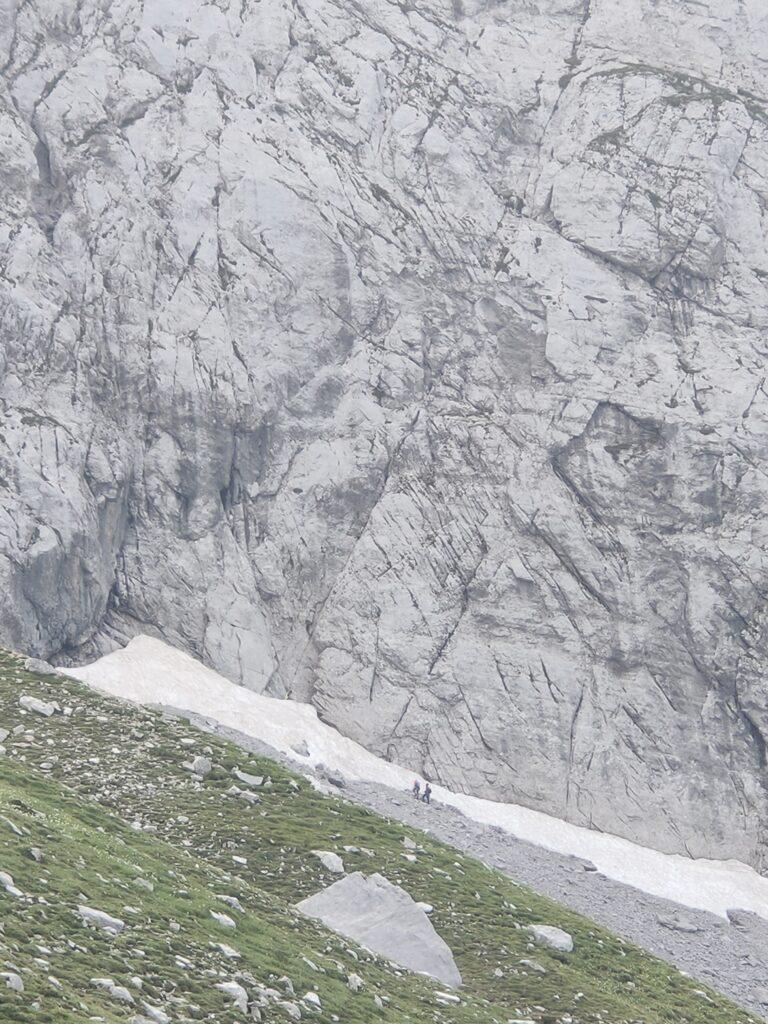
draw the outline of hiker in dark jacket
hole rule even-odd
[[[431,792],[432,792],[430,784],[426,781],[425,786],[424,793],[421,799],[424,803],[430,804]]]
[[[417,778],[413,783],[412,791],[414,798],[419,799],[421,787],[420,782]]]

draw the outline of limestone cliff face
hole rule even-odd
[[[4,85],[0,113],[0,571],[2,640],[39,655],[77,661],[153,630],[248,686],[312,700],[326,719],[360,741],[452,786],[518,802],[671,849],[766,863],[768,401],[765,392],[768,319],[768,16],[763,0],[418,0],[414,3],[344,0],[4,0],[0,17]]]

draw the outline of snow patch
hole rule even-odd
[[[382,760],[319,720],[313,706],[267,697],[234,684],[191,657],[153,638],[139,635],[124,648],[107,655],[88,666],[65,670],[69,675],[103,692],[142,704],[163,704],[201,715],[267,743],[303,765],[320,763],[352,779],[375,782],[400,790],[410,789],[414,772]],[[749,910],[768,920],[768,881],[743,862],[688,858],[659,852],[606,833],[599,833],[530,809],[454,793],[434,783],[433,799],[460,809],[468,818],[498,827],[520,839],[554,851],[591,861],[602,874],[655,896],[726,917],[729,907]]]

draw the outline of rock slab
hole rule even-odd
[[[449,947],[437,933],[425,913],[420,909],[407,892],[377,873],[367,876],[360,872],[355,872],[296,905],[300,911],[380,955],[410,970],[428,975],[451,987],[462,985],[461,977]]]

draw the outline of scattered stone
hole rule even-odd
[[[756,913],[741,909],[728,909],[727,915],[731,925],[744,935],[750,943],[754,943],[757,948],[768,949],[768,920]]]
[[[321,862],[328,871],[338,874],[343,874],[345,870],[343,862],[339,855],[330,851],[313,850],[312,852]]]
[[[18,836],[24,836],[24,831],[19,828],[15,823],[8,818],[4,816],[0,816],[0,821],[13,833]]]
[[[24,894],[22,891],[15,886],[13,878],[9,873],[0,870],[0,884],[8,894],[17,898],[23,898]]]
[[[19,993],[24,991],[24,985],[20,976],[14,972],[7,971],[9,972],[0,972],[0,979],[4,981],[7,988]]]
[[[453,987],[461,985],[461,977],[449,947],[435,931],[430,921],[405,890],[391,883],[379,873],[367,877],[360,872],[354,872],[320,892],[298,904],[298,909],[309,916],[320,920],[328,927],[408,969],[429,975]]]
[[[264,776],[259,776],[251,775],[236,768],[232,772],[233,776],[246,785],[257,788],[262,786],[264,783]]]
[[[219,949],[222,954],[229,959],[240,959],[241,955],[239,952],[226,944],[222,943],[218,943],[214,946]]]
[[[714,1002],[710,997],[707,992],[701,989],[693,989],[693,994],[700,998],[709,1003],[713,1003]]]
[[[184,762],[182,766],[187,770],[203,778],[207,776],[212,770],[212,763],[209,758],[198,754],[191,762]]]
[[[295,1020],[301,1020],[301,1011],[299,1007],[295,1002],[286,1001],[280,1000],[282,1001],[277,1001],[276,1006],[281,1009],[290,1017]]]
[[[124,921],[112,916],[105,912],[100,910],[81,905],[77,907],[77,912],[83,920],[86,925],[95,927],[108,933],[119,934],[125,927]]]
[[[238,1010],[244,1014],[248,1012],[248,998],[246,989],[237,982],[232,981],[217,984],[215,987],[231,1000]]]
[[[548,972],[545,967],[536,961],[531,959],[521,959],[519,963],[533,971],[540,974],[544,975]]]
[[[440,991],[435,991],[435,998],[438,1003],[442,1005],[457,1005],[461,1002],[460,997],[454,994]]]
[[[236,923],[229,915],[211,910],[209,910],[211,917],[220,925],[229,929],[236,929]]]
[[[657,920],[659,924],[668,929],[690,934],[695,934],[701,930],[699,926],[680,914],[675,914],[671,915],[657,915]]]
[[[313,991],[308,991],[303,997],[303,1001],[309,1004],[319,1010],[322,1009],[322,1004],[319,995]]]
[[[26,710],[39,714],[45,717],[52,717],[58,708],[58,704],[50,702],[46,702],[30,695],[22,695],[19,699],[19,705]]]
[[[28,854],[31,859],[39,863],[43,861],[43,851],[36,847],[29,848]]]
[[[24,667],[26,671],[39,675],[48,676],[57,674],[57,669],[45,661],[37,658],[30,657],[25,659]]]
[[[216,894],[216,898],[235,910],[241,913],[245,912],[243,907],[238,898],[224,894]]]
[[[346,788],[346,779],[337,771],[325,769],[323,775],[326,781],[331,785],[337,788]]]
[[[355,993],[361,991],[364,986],[363,979],[358,975],[353,973],[348,976],[347,985],[350,990]]]
[[[298,743],[290,746],[294,753],[303,758],[306,758],[310,757],[310,752],[306,740],[303,740]]]
[[[134,1003],[134,998],[127,988],[116,984],[112,978],[92,978],[89,983],[95,987],[100,988],[106,991],[110,997],[117,1001],[132,1004]]]
[[[147,1016],[148,1021],[152,1024],[170,1024],[171,1019],[169,1015],[163,1010],[145,1002],[143,1002],[143,1009]]]
[[[528,931],[533,935],[535,941],[540,944],[562,952],[571,952],[574,947],[572,935],[554,926],[542,925],[534,925],[528,927]]]

